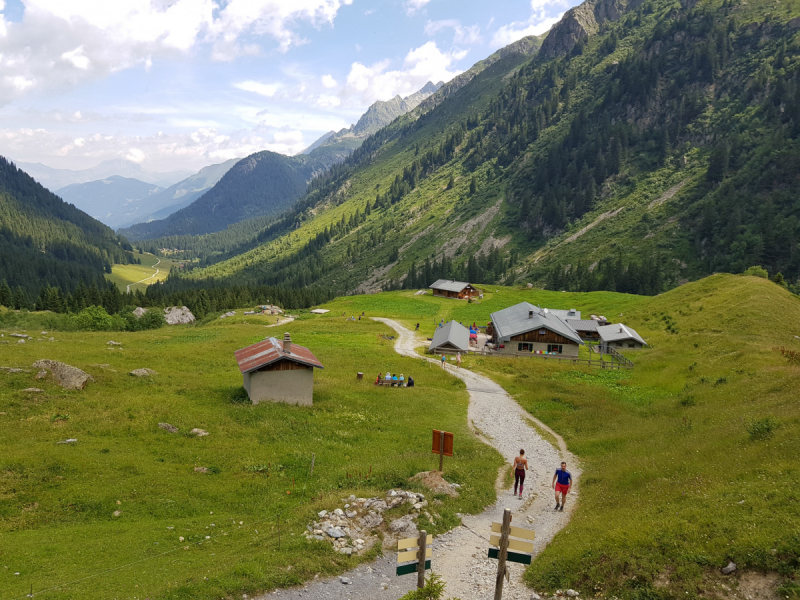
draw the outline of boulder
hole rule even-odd
[[[336,539],[342,538],[346,536],[346,535],[342,529],[338,527],[330,527],[324,532],[330,537]]]
[[[10,335],[10,337],[26,339],[29,339],[31,336],[24,334],[13,333],[8,335]]]
[[[112,341],[108,341],[107,344],[109,346],[121,346],[122,344],[118,342],[111,340]]]
[[[383,522],[383,517],[380,515],[375,513],[371,513],[364,516],[359,520],[362,527],[366,529],[372,529],[380,526]]]
[[[129,374],[132,376],[140,378],[145,377],[150,377],[158,374],[157,372],[151,369],[147,368],[142,368],[133,370]]]
[[[42,389],[31,387],[32,388],[28,388],[21,390],[21,392],[26,393],[42,393],[43,391]]]
[[[23,373],[27,373],[30,372],[29,370],[20,368],[6,367],[0,367],[0,373],[13,374]]]
[[[19,344],[24,344],[26,343],[26,339],[22,338],[24,339],[20,339],[16,342]]]
[[[47,370],[52,372],[60,386],[65,389],[69,389],[78,390],[83,389],[88,381],[94,381],[94,378],[80,369],[61,362],[45,359],[40,359],[31,365],[35,368]]]
[[[186,306],[178,307],[174,306],[164,309],[165,319],[168,325],[185,324],[190,324],[195,322],[195,317]]]
[[[160,423],[159,422],[158,427],[170,433],[176,433],[180,430],[177,427],[168,423]]]
[[[132,314],[137,318],[141,318],[147,311],[147,309],[140,307],[136,307],[133,312]]]
[[[417,527],[413,520],[412,515],[406,515],[406,516],[396,519],[390,523],[389,528],[393,534],[399,537],[413,537],[418,535]]]
[[[200,437],[208,436],[209,434],[208,432],[202,429],[197,428],[193,428],[190,433],[195,436]]]

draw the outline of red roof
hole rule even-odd
[[[325,368],[308,348],[292,343],[291,353],[284,353],[282,342],[273,337],[234,352],[240,371],[244,374],[282,360],[287,360],[318,368]]]

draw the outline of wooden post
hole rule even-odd
[[[440,443],[439,454],[440,458],[439,463],[439,472],[442,473],[443,471],[443,464],[444,448],[445,432],[441,430],[440,435]]]
[[[417,580],[417,588],[422,589],[425,584],[425,568],[427,547],[427,532],[423,530],[419,532],[419,539],[418,544],[419,548],[418,553]]]
[[[502,600],[503,582],[506,573],[506,562],[509,542],[510,526],[512,516],[510,509],[504,509],[498,557],[498,569],[497,573],[494,600]]]

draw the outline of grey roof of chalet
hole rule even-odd
[[[508,341],[511,337],[542,328],[548,329],[581,345],[584,343],[575,330],[567,323],[557,315],[547,309],[543,309],[525,302],[518,304],[491,314],[491,319],[497,332],[500,341]],[[533,316],[529,317],[529,312],[533,310]]]
[[[435,282],[429,286],[430,289],[434,289],[439,290],[453,292],[460,292],[471,284],[464,282],[446,279],[440,279]]]
[[[568,319],[581,320],[581,311],[573,309],[566,310],[560,309],[548,309],[548,312],[554,314],[563,320],[570,320]]]
[[[606,342],[614,342],[632,339],[639,342],[644,345],[648,345],[644,339],[633,329],[622,324],[611,324],[613,325],[600,326],[597,330],[602,340]]]
[[[600,326],[599,322],[593,319],[587,320],[567,319],[566,323],[576,331],[597,331]]]
[[[434,350],[448,342],[456,349],[468,351],[469,347],[469,330],[458,322],[451,320],[440,328],[436,329],[429,349]]]

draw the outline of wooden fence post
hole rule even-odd
[[[427,532],[423,530],[419,532],[418,545],[419,548],[418,553],[417,580],[417,588],[422,589],[425,584],[425,569],[427,546]]]
[[[503,515],[503,519],[502,523],[498,557],[498,569],[497,573],[494,600],[502,600],[503,582],[507,570],[506,563],[509,541],[511,514],[511,509],[505,509]]]
[[[445,432],[442,430],[440,433],[440,443],[439,454],[440,458],[439,463],[439,472],[442,473],[443,471],[443,466],[444,446]]]

